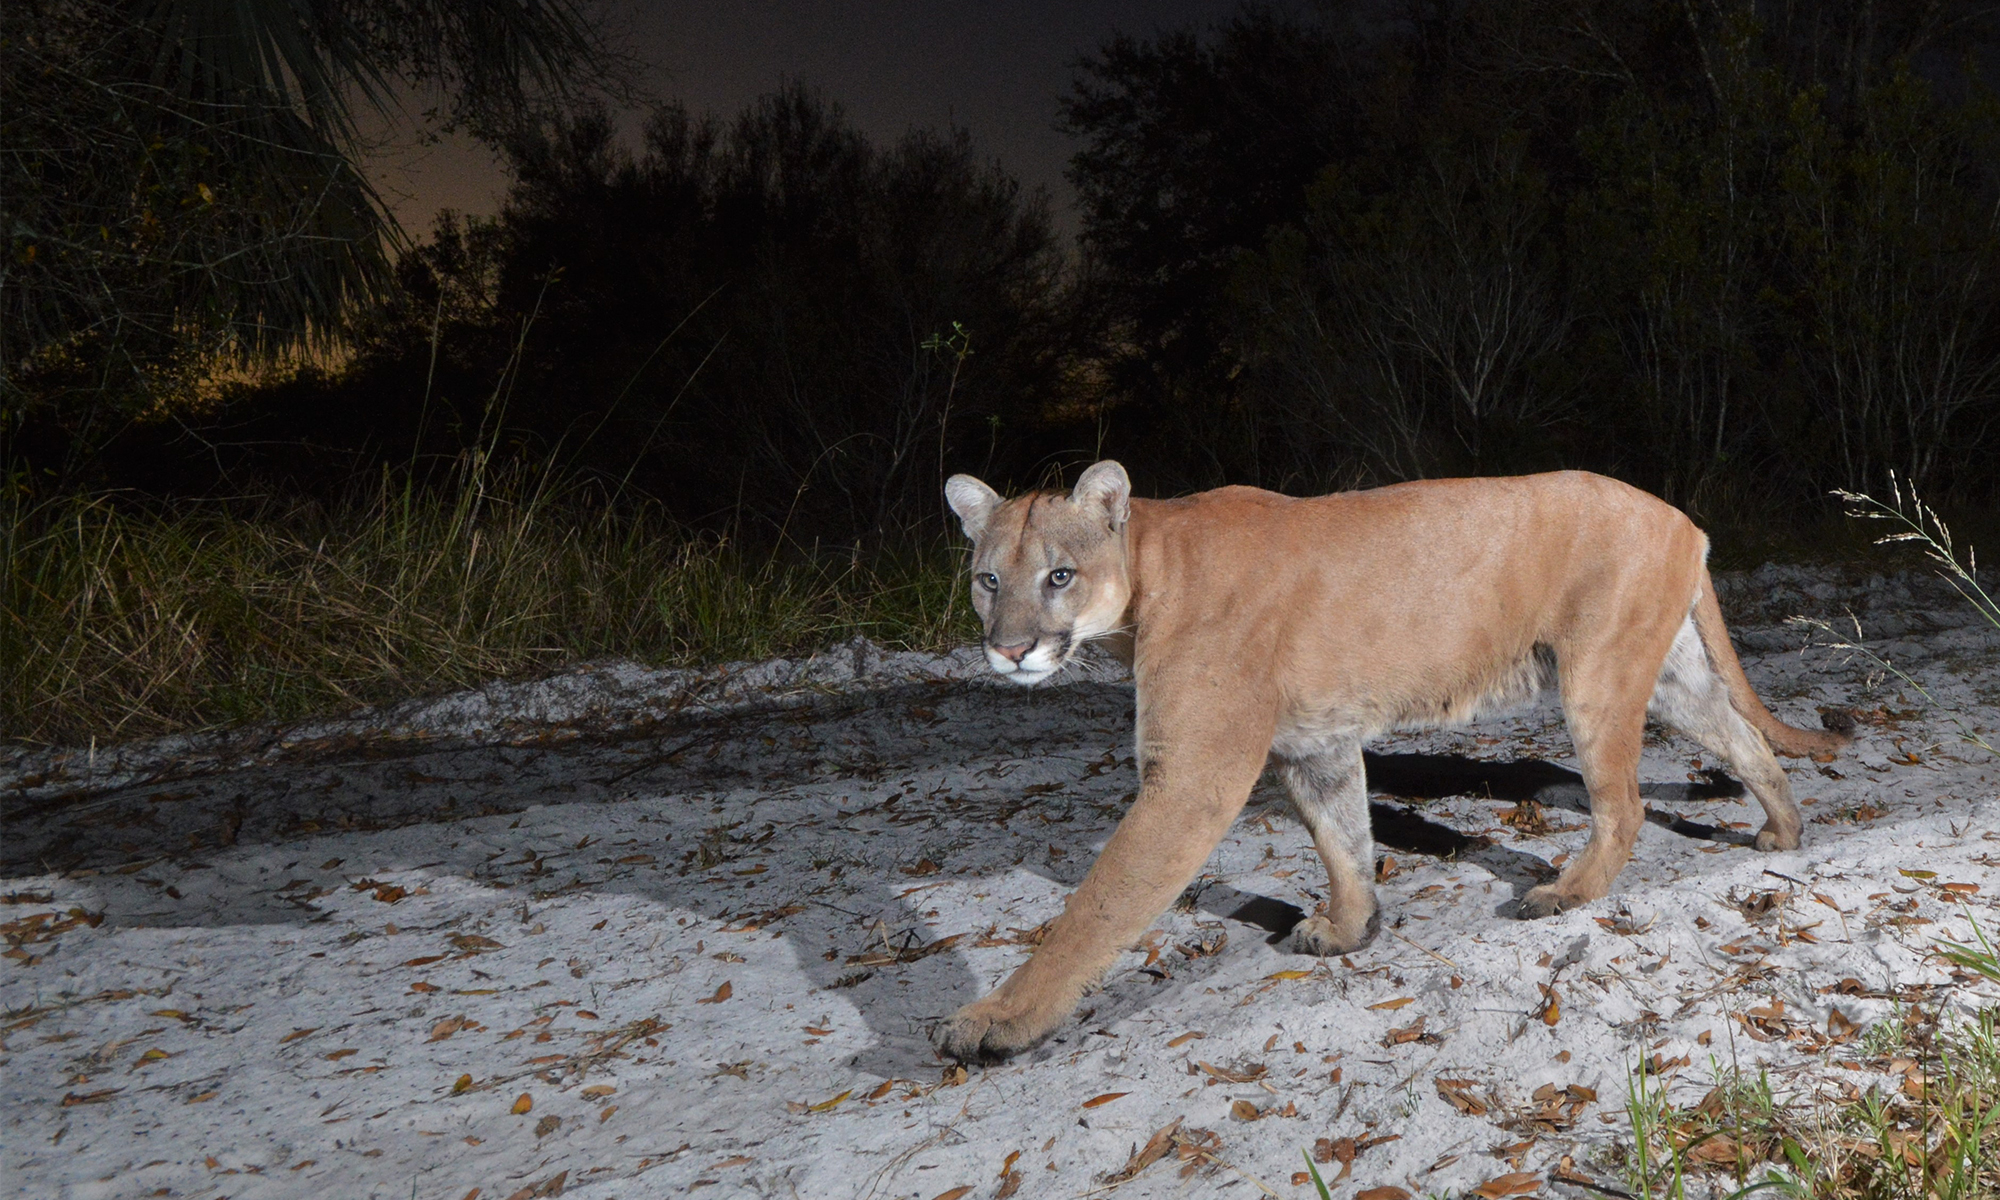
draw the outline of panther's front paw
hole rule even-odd
[[[1349,953],[1360,949],[1372,942],[1379,932],[1381,920],[1380,910],[1376,907],[1362,920],[1335,921],[1324,913],[1311,916],[1300,922],[1292,931],[1293,948],[1300,953],[1324,957]]]
[[[1754,842],[1755,848],[1761,851],[1785,851],[1798,849],[1801,844],[1801,838],[1797,829],[1784,829],[1769,823],[1757,834]]]
[[[1015,1012],[996,996],[989,996],[963,1007],[936,1030],[932,1041],[939,1052],[961,1062],[979,1064],[997,1063],[1039,1044],[1060,1026],[1064,1014],[1056,1014],[1054,1018],[1031,1012]]]
[[[1519,916],[1523,919],[1536,919],[1548,917],[1579,906],[1588,902],[1587,898],[1562,891],[1555,884],[1546,884],[1530,889],[1522,898],[1519,904]]]

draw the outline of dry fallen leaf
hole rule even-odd
[[[1355,1157],[1364,1148],[1348,1136],[1337,1139],[1320,1138],[1316,1141],[1311,1156],[1316,1164],[1330,1164],[1336,1162],[1340,1163],[1340,1170],[1332,1179],[1324,1181],[1330,1184],[1337,1184],[1349,1177]]]
[[[531,1094],[523,1092],[512,1105],[511,1112],[515,1115],[525,1114],[532,1110],[533,1104]]]
[[[1176,1048],[1190,1041],[1206,1038],[1206,1034],[1202,1031],[1188,1031],[1169,1040],[1166,1044],[1167,1048]]]
[[[1739,1165],[1741,1145],[1727,1134],[1717,1133],[1698,1142],[1687,1151],[1687,1157],[1693,1161],[1714,1165],[1733,1167]]]
[[[696,1004],[711,1004],[720,1003],[729,999],[732,994],[732,984],[728,981],[724,981],[712,996],[696,1000]]]
[[[317,1027],[297,1029],[280,1039],[281,1044],[289,1043],[307,1036],[316,1031]]]
[[[1142,1148],[1134,1152],[1122,1168],[1104,1177],[1102,1182],[1106,1184],[1120,1184],[1134,1178],[1155,1162],[1165,1157],[1174,1148],[1175,1136],[1182,1123],[1182,1118],[1178,1118],[1156,1131]]]
[[[566,1169],[553,1176],[523,1188],[508,1196],[506,1200],[542,1200],[563,1195],[567,1173]]]
[[[1260,1063],[1252,1063],[1236,1068],[1221,1068],[1205,1061],[1198,1061],[1197,1065],[1200,1070],[1220,1082],[1234,1084],[1254,1082],[1264,1077],[1267,1072],[1265,1065]]]
[[[1415,1022],[1406,1027],[1392,1028],[1385,1037],[1382,1044],[1386,1047],[1392,1047],[1424,1039],[1427,1017],[1420,1015]]]
[[[535,1136],[539,1138],[544,1137],[558,1129],[561,1124],[561,1118],[554,1115],[546,1115],[539,1120],[535,1128]]]
[[[1482,1116],[1488,1111],[1487,1105],[1470,1094],[1475,1081],[1471,1079],[1456,1079],[1437,1077],[1434,1082],[1439,1095],[1450,1103],[1461,1113],[1468,1116]]]
[[[1112,1102],[1128,1094],[1124,1091],[1097,1095],[1083,1102],[1081,1106],[1086,1109],[1095,1108]]]
[[[1285,981],[1301,979],[1309,977],[1313,972],[1309,970],[1293,969],[1289,969],[1276,972],[1266,976],[1266,980],[1277,981]]]
[[[582,1089],[580,1094],[586,1098],[598,1098],[615,1094],[616,1088],[612,1085],[601,1084],[588,1086]]]
[[[1542,1182],[1539,1176],[1530,1172],[1515,1172],[1486,1181],[1473,1189],[1474,1194],[1486,1200],[1497,1200],[1509,1196],[1531,1194],[1541,1188]]]
[[[1363,1190],[1355,1194],[1352,1200],[1411,1200],[1412,1194],[1405,1189],[1391,1185],[1385,1185]]]
[[[1256,1105],[1247,1100],[1239,1099],[1232,1103],[1230,1111],[1232,1117],[1238,1120],[1249,1122],[1259,1120],[1264,1114]]]
[[[1367,1006],[1368,1010],[1396,1010],[1415,1002],[1415,998],[1405,997],[1390,1000]]]
[[[461,1094],[470,1089],[473,1083],[473,1076],[468,1073],[460,1076],[453,1084],[452,1091],[454,1095]]]
[[[936,1196],[932,1200],[959,1200],[974,1190],[973,1185],[963,1185],[951,1189]]]
[[[827,1100],[813,1104],[808,1106],[808,1111],[817,1112],[824,1112],[832,1110],[838,1106],[852,1095],[852,1089],[839,1094]]]

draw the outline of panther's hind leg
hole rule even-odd
[[[1761,850],[1794,850],[1801,843],[1802,819],[1785,774],[1765,740],[1732,705],[1726,683],[1714,669],[1692,618],[1682,624],[1662,669],[1648,708],[1655,718],[1690,737],[1729,763],[1761,803],[1767,819],[1754,844]]]
[[[1557,648],[1563,707],[1589,797],[1591,832],[1586,847],[1569,861],[1555,881],[1532,888],[1521,898],[1520,911],[1523,917],[1544,917],[1604,897],[1629,858],[1644,820],[1644,805],[1638,789],[1638,769],[1648,700],[1672,637],[1671,619],[1659,622],[1653,637],[1636,636],[1644,625],[1644,612],[1605,625],[1607,633],[1584,644]]]
[[[1302,756],[1281,759],[1281,773],[1296,808],[1311,835],[1329,874],[1329,891],[1324,909],[1301,922],[1293,932],[1294,946],[1301,952],[1324,956],[1348,952],[1369,944],[1379,931],[1380,917],[1373,882],[1373,844],[1367,790],[1359,740],[1342,739]]]

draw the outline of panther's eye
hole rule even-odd
[[[1068,568],[1058,568],[1049,572],[1048,581],[1050,587],[1059,588],[1066,586],[1073,579],[1074,571]]]
[[[989,592],[997,592],[999,584],[997,575],[990,572],[982,572],[975,576],[976,582],[984,589]]]

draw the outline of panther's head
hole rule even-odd
[[[1130,506],[1130,482],[1121,464],[1106,459],[1086,469],[1069,495],[1035,493],[1006,500],[977,478],[958,474],[946,481],[945,496],[972,541],[971,582],[973,606],[982,620],[987,661],[998,674],[1025,685],[1041,681],[1065,665],[1083,642],[1119,628],[1131,595],[1125,536]]]

